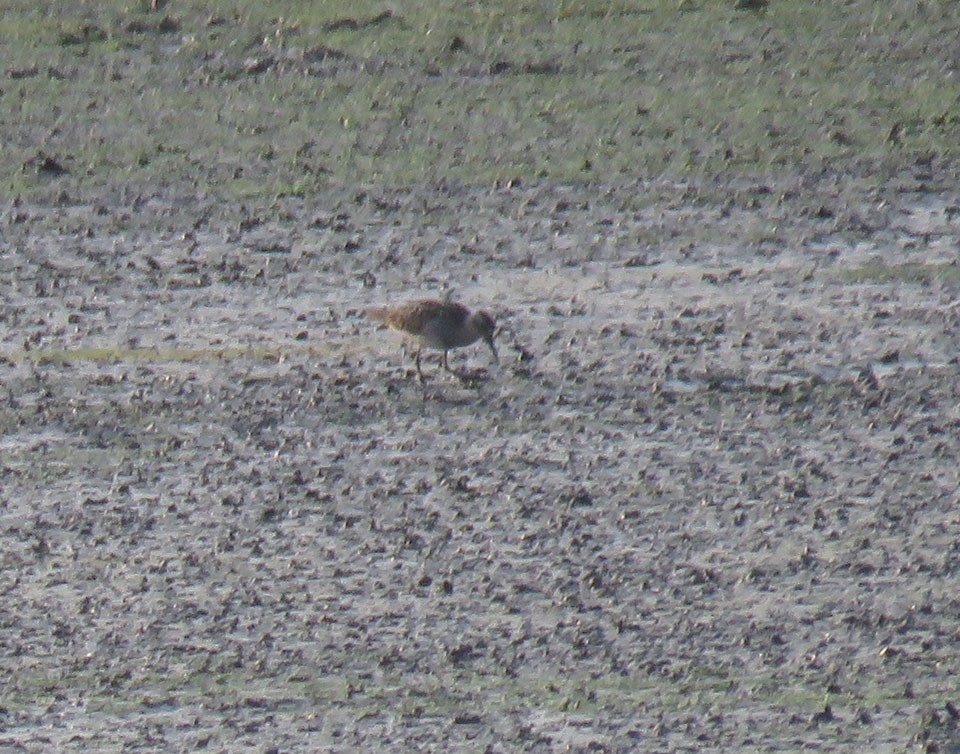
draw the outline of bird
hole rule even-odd
[[[424,346],[443,352],[442,363],[443,369],[463,379],[462,374],[450,369],[448,362],[448,350],[470,345],[481,339],[491,348],[495,362],[500,363],[494,342],[495,320],[487,311],[473,311],[459,303],[429,299],[423,299],[392,306],[370,307],[363,312],[367,318],[381,322],[390,328],[410,335],[419,340],[415,360],[418,375],[422,383],[424,379],[421,367],[421,351]]]

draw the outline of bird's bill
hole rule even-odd
[[[490,348],[492,352],[495,362],[499,365],[499,359],[498,355],[492,336],[486,341]]]

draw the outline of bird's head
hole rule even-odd
[[[482,311],[476,311],[471,316],[475,330],[488,345],[492,351],[495,362],[500,363],[494,341],[494,334],[496,327],[496,323],[494,319],[488,312]]]

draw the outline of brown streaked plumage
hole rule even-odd
[[[364,314],[369,318],[382,322],[392,329],[406,333],[417,338],[419,344],[416,355],[416,366],[419,377],[423,380],[421,368],[421,349],[426,346],[443,352],[442,365],[445,370],[455,374],[448,366],[447,355],[449,350],[469,345],[481,339],[490,347],[496,362],[498,357],[493,338],[496,320],[488,313],[483,311],[472,311],[458,303],[427,299],[414,301],[391,307],[375,307],[365,310]]]

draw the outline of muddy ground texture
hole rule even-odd
[[[321,203],[287,200],[261,216],[231,217],[210,197],[139,196],[130,204],[3,208],[0,502],[0,749],[7,751],[755,751],[957,751],[960,569],[957,194],[931,190],[921,170],[866,194],[837,180],[710,184],[653,182],[614,186],[335,190]],[[500,367],[481,345],[455,353],[454,364],[488,370],[485,382],[463,386],[429,362],[423,387],[399,338],[360,317],[364,306],[447,292],[469,305],[489,308],[499,319]]]

